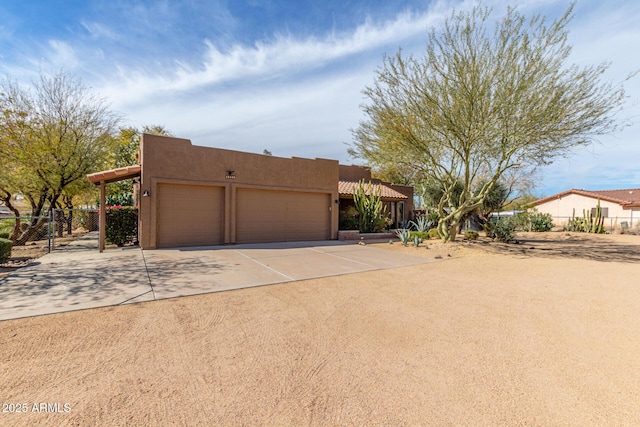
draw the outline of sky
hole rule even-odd
[[[352,158],[347,154],[353,131],[362,119],[363,89],[374,82],[375,70],[382,65],[383,55],[394,55],[401,47],[404,54],[423,55],[429,29],[438,30],[453,10],[468,10],[478,2],[465,0],[314,0],[3,0],[0,4],[0,73],[29,86],[41,73],[70,72],[101,95],[129,126],[162,125],[175,136],[192,140],[192,144],[260,153],[267,149],[277,156],[336,159],[345,164],[362,164],[362,160]],[[535,194],[542,197],[572,188],[595,189],[640,188],[640,75],[624,83],[627,98],[617,119],[629,125],[621,133],[599,137],[597,143],[581,149],[538,172]],[[633,71],[640,69],[640,24],[640,3],[636,0],[577,0],[568,41],[574,47],[569,61],[581,66],[611,63],[602,81],[619,84]],[[570,6],[570,1],[542,0],[522,0],[510,2],[526,15],[541,13],[551,20],[558,18]],[[485,0],[498,18],[510,3],[498,0]]]

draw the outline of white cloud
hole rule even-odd
[[[402,44],[403,40],[425,34],[428,27],[442,17],[436,13],[428,13],[417,15],[405,13],[379,26],[367,22],[348,34],[329,34],[322,38],[312,37],[300,40],[290,36],[281,35],[270,41],[260,41],[252,46],[236,45],[223,51],[205,39],[206,52],[200,65],[196,67],[182,62],[177,63],[174,70],[151,72],[142,68],[132,70],[121,68],[116,80],[104,89],[117,105],[125,105],[152,96],[188,91],[250,79],[267,79],[283,75],[295,75],[301,72],[313,70],[335,61],[391,44]]]
[[[81,63],[75,52],[74,48],[64,41],[56,40],[51,40],[47,43],[51,49],[50,51],[46,52],[45,57],[46,61],[51,64],[53,68],[69,70],[72,70],[78,67]]]
[[[116,41],[122,41],[123,37],[115,31],[114,31],[107,26],[100,23],[96,22],[81,21],[81,24],[92,37],[98,39],[104,39]]]

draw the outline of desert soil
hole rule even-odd
[[[462,243],[451,245],[430,244],[428,249],[379,244],[373,246],[428,258],[442,257],[441,262],[198,296],[0,322],[0,425],[481,425],[640,425],[640,236],[599,236],[559,233],[519,235],[520,244]],[[15,413],[16,405],[28,412]]]

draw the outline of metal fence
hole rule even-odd
[[[16,246],[34,244],[46,245],[48,252],[53,251],[56,247],[75,239],[91,231],[97,231],[99,226],[99,215],[96,209],[56,209],[49,212],[47,216],[32,217],[28,216],[17,217],[13,216],[0,217],[0,237],[13,238]],[[16,231],[16,222],[20,223]]]
[[[62,239],[69,240],[99,229],[99,211],[94,209],[54,209],[51,213],[51,221],[52,225],[51,238],[51,250],[54,250]]]
[[[47,216],[40,216],[36,217],[28,216],[19,216],[21,217],[10,216],[0,217],[0,237],[9,239],[13,237],[15,241],[15,245],[26,245],[33,244],[37,242],[41,244],[46,244],[49,251],[51,247],[51,236],[52,234],[51,215]],[[18,225],[16,230],[16,222]]]

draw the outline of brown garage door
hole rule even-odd
[[[330,195],[325,193],[314,193],[244,189],[237,189],[237,211],[236,239],[237,243],[326,240],[330,238]]]
[[[208,245],[217,245],[223,243],[224,203],[224,189],[220,187],[160,184],[158,188],[157,219],[157,247],[203,246]]]

